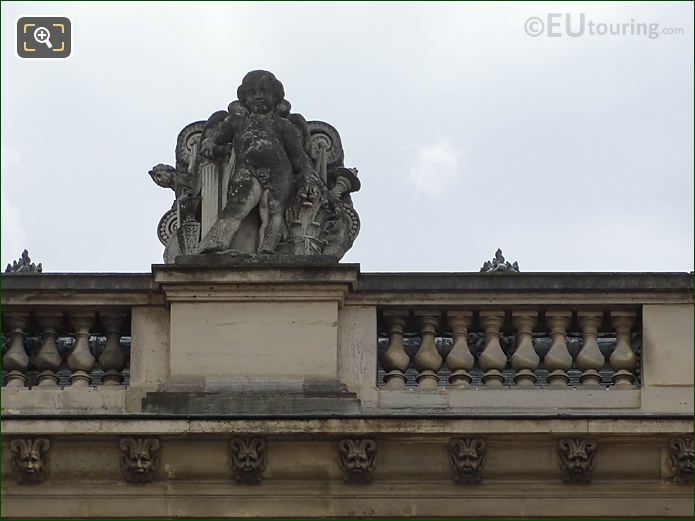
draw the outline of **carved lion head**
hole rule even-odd
[[[46,478],[48,470],[48,453],[50,446],[50,442],[48,438],[27,438],[23,439],[15,439],[10,442],[10,449],[12,452],[12,466],[17,473],[20,482],[29,483],[40,483]]]
[[[375,441],[371,439],[343,439],[338,444],[338,449],[340,465],[345,475],[345,481],[362,482],[370,481],[375,465],[376,450],[377,446]]]
[[[485,461],[486,447],[486,441],[480,438],[455,438],[450,441],[449,446],[449,457],[450,465],[454,473],[454,479],[459,482],[468,483],[473,483],[478,482],[482,479],[481,472]]]
[[[151,481],[154,477],[159,464],[160,446],[159,440],[155,438],[135,438],[129,437],[120,439],[119,447],[121,451],[121,468],[124,478],[131,483],[143,483]]]

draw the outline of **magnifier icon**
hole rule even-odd
[[[35,40],[39,43],[43,43],[50,49],[54,48],[53,47],[50,41],[50,31],[44,27],[39,27],[35,29],[33,34]]]

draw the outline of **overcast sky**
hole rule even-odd
[[[352,197],[363,227],[345,262],[360,262],[363,271],[477,271],[499,246],[510,261],[518,260],[522,271],[691,271],[693,265],[693,3],[531,3],[527,4],[417,3],[129,3],[119,4],[2,2],[2,266],[28,248],[34,262],[42,261],[46,271],[145,272],[162,259],[163,248],[155,235],[159,219],[171,206],[174,193],[156,186],[146,172],[158,162],[174,164],[174,145],[180,128],[227,106],[247,70],[269,69],[282,81],[294,112],[333,124],[342,135],[346,166],[358,167],[363,189]],[[73,30],[73,51],[68,60],[21,60],[14,49],[18,16],[69,16]],[[590,21],[599,32],[601,24],[620,24],[628,34],[588,34]],[[653,24],[674,34],[630,34],[638,23]],[[583,13],[586,31],[581,37],[566,34],[566,13],[576,33]],[[551,29],[562,36],[547,36],[548,13],[559,13],[560,26]],[[529,17],[539,17],[547,32],[531,37]]]

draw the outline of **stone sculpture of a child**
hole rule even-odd
[[[224,152],[225,145],[232,143],[236,154],[235,168],[228,189],[227,202],[220,217],[200,243],[199,253],[217,252],[228,250],[241,222],[257,206],[261,216],[258,253],[273,254],[283,235],[285,210],[290,203],[293,186],[320,183],[306,154],[300,133],[289,119],[280,115],[279,111],[283,110],[284,88],[271,72],[259,71],[248,72],[237,91],[238,101],[230,104],[228,116],[224,119],[216,133],[202,142],[201,151],[206,158],[217,158]]]

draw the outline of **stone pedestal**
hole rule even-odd
[[[179,258],[176,265],[153,266],[155,283],[159,285],[171,309],[170,332],[169,380],[160,390],[196,393],[237,393],[251,392],[296,399],[311,396],[340,394],[341,387],[338,376],[338,312],[350,288],[356,282],[359,266],[326,264],[327,259],[312,257],[304,261],[275,256],[231,259],[216,255]],[[150,396],[150,403],[159,403],[156,397]]]

